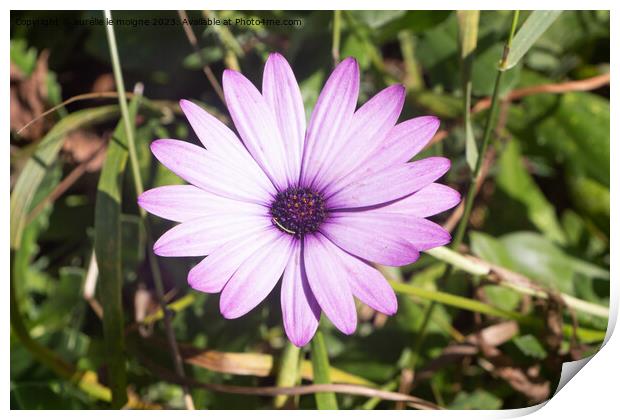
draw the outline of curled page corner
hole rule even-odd
[[[558,385],[554,394],[554,397],[579,371],[596,355],[592,355],[583,359],[563,363],[562,366],[560,379]]]
[[[608,318],[608,324],[604,341],[599,349],[595,354],[583,359],[575,361],[563,363],[559,382],[554,395],[555,396],[585,365],[603,349],[609,340],[615,329],[618,313],[618,298],[620,294],[617,285],[610,284],[610,304]]]
[[[619,292],[617,286],[611,285],[609,316],[608,314],[608,324],[604,341],[598,351],[594,354],[586,358],[570,362],[563,363],[559,383],[553,396],[557,395],[560,390],[593,358],[603,349],[609,340],[615,329],[618,313],[618,302]]]
[[[527,407],[507,410],[495,411],[499,416],[495,418],[512,418],[524,416],[534,413],[542,408],[554,397],[555,397],[568,382],[601,351],[602,351],[614,332],[618,315],[618,305],[620,294],[617,286],[611,285],[610,304],[607,329],[604,341],[598,351],[594,354],[588,357],[579,360],[563,363],[559,383],[552,397],[547,400],[535,405]]]

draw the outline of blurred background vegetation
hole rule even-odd
[[[332,366],[331,381],[405,392],[447,408],[501,409],[529,406],[552,397],[563,362],[578,359],[598,351],[608,322],[602,309],[609,304],[610,137],[609,132],[609,13],[604,11],[564,11],[514,68],[505,73],[501,87],[498,117],[481,170],[481,180],[463,245],[457,251],[494,265],[491,275],[474,275],[458,268],[447,281],[440,281],[447,260],[425,254],[414,266],[383,270],[392,279],[415,287],[399,295],[399,312],[389,319],[360,305],[360,323],[354,336],[342,336],[327,321],[322,325]],[[62,24],[66,20],[102,18],[101,12],[27,12],[11,12],[11,356],[11,408],[109,408],[115,369],[125,370],[129,408],[187,408],[171,356],[157,295],[148,237],[139,215],[131,170],[125,170],[126,152],[112,140],[124,139],[104,26]],[[160,26],[115,26],[126,91],[143,88],[143,99],[133,102],[136,147],[144,188],[183,182],[153,159],[147,146],[156,138],[178,138],[198,142],[176,105],[181,97],[197,101],[228,124],[227,112],[205,72],[219,81],[225,67],[237,68],[259,86],[267,53],[281,51],[293,66],[309,114],[336,56],[358,58],[362,72],[360,104],[390,83],[403,83],[409,92],[401,120],[432,113],[442,119],[440,131],[422,155],[446,155],[454,164],[444,181],[465,194],[472,179],[465,152],[463,68],[456,11],[342,11],[334,48],[334,11],[188,11],[189,18],[236,18],[299,19],[302,26],[252,25],[194,25],[198,51],[192,46],[182,25],[164,24],[180,17],[175,11],[158,12],[115,12],[113,17],[156,19]],[[255,310],[238,320],[225,320],[218,312],[218,296],[195,293],[186,285],[186,274],[197,259],[156,259],[163,283],[194,406],[203,409],[296,407],[316,408],[313,394],[283,399],[207,389],[202,383],[257,387],[311,383],[312,371],[306,350],[298,375],[294,364],[281,370],[285,344],[277,289]],[[512,19],[511,11],[482,11],[471,73],[473,138],[482,138],[497,70]],[[113,337],[115,324],[125,346],[106,342],[101,304],[108,305],[104,268],[98,279],[93,251],[97,245],[117,259],[122,319],[109,322]],[[396,402],[339,392],[339,408],[403,408]],[[18,133],[23,126],[53,106],[82,93],[90,97],[65,104]],[[60,26],[21,25],[18,20],[58,17]],[[458,209],[435,218],[453,230],[463,210]],[[171,227],[171,223],[154,217],[150,220],[154,237]],[[107,230],[101,219],[118,221],[119,231]],[[439,302],[426,324],[430,301]],[[529,293],[514,285],[525,278]],[[529,15],[523,11],[519,24]]]

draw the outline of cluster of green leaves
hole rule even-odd
[[[157,321],[146,339],[133,329],[136,292],[153,289],[153,275],[146,259],[148,248],[138,214],[131,171],[122,170],[125,158],[118,106],[91,104],[73,107],[55,115],[55,126],[30,153],[13,160],[17,172],[11,202],[12,283],[20,312],[30,336],[82,372],[96,372],[102,385],[112,386],[114,368],[126,372],[126,380],[141,401],[168,407],[184,407],[180,388],[162,380],[149,366],[173,371],[161,323]],[[491,140],[497,156],[475,206],[472,219],[474,230],[465,239],[472,253],[485,260],[524,275],[543,287],[603,306],[609,303],[609,100],[606,88],[593,92],[530,95],[506,107],[501,127]],[[282,51],[292,63],[309,113],[332,66],[332,12],[263,11],[259,12],[219,11],[217,17],[302,18],[304,27],[242,26],[197,28],[202,56],[193,52],[179,26],[116,28],[120,54],[127,82],[143,81],[146,98],[173,101],[185,97],[200,101],[223,120],[227,112],[200,71],[201,62],[208,62],[216,74],[235,64],[259,86],[263,60],[272,49]],[[444,295],[433,294],[446,264],[426,254],[415,264],[389,274],[427,292],[424,296],[399,295],[399,313],[383,324],[380,318],[363,318],[354,336],[343,336],[326,323],[322,327],[325,353],[313,358],[321,381],[327,381],[326,355],[333,366],[375,384],[391,383],[416,355],[417,366],[424,367],[460,336],[477,331],[475,289],[480,287],[492,312],[481,310],[483,325],[490,325],[506,313],[538,318],[543,314],[537,305],[525,305],[522,293],[458,272],[441,288]],[[463,90],[457,14],[449,11],[343,11],[341,18],[340,56],[355,55],[362,69],[361,102],[388,84],[403,81],[409,92],[402,119],[424,114],[439,115],[449,136],[422,155],[443,154],[454,162],[446,182],[464,192],[469,184],[465,133],[461,127]],[[177,311],[172,322],[179,342],[199,349],[279,355],[285,346],[277,290],[255,310],[238,320],[224,320],[218,312],[217,296],[190,293],[184,278],[196,259],[159,259],[166,288],[194,299]],[[563,12],[515,67],[506,72],[499,94],[518,88],[582,78],[606,72],[609,64],[609,12]],[[62,87],[50,72],[48,87],[50,105],[60,102],[60,91],[78,93],[98,75],[109,72],[109,53],[102,28],[74,28],[50,38],[49,29],[13,27],[11,42],[11,62],[30,75],[39,50],[50,48],[50,66],[64,81]],[[110,396],[86,392],[77,382],[60,379],[54,370],[40,361],[14,333],[11,343],[11,403],[14,408],[108,408]],[[476,364],[447,364],[417,386],[414,394],[452,408],[492,409],[521,407],[530,404],[526,397]],[[140,172],[146,188],[183,182],[153,159],[148,146],[154,138],[196,139],[173,105],[145,101],[139,108],[135,134]],[[89,174],[30,221],[29,212],[49,194],[70,168],[59,152],[65,133],[79,128],[113,133],[102,173]],[[492,94],[493,83],[511,19],[510,11],[480,13],[477,42],[471,69],[472,102]],[[523,323],[515,336],[498,347],[520,367],[537,366],[552,388],[558,379],[558,367],[545,364],[555,350],[548,345],[540,325]],[[82,296],[97,233],[102,241],[97,299],[122,305],[124,324],[117,319],[105,326]],[[197,408],[270,408],[272,399],[195,389],[191,392]],[[192,366],[188,373],[199,381],[255,386],[273,384],[274,377],[244,376]],[[120,335],[124,327],[125,350],[111,367],[109,346],[104,339],[104,329]],[[297,398],[300,408],[335,405],[332,393]],[[429,298],[442,299],[429,322],[425,340],[416,348]],[[606,319],[577,312],[579,326],[604,332]],[[102,280],[121,277],[122,298],[102,295]],[[337,403],[340,408],[357,408],[368,402],[366,398],[338,395]],[[119,12],[115,17],[177,17],[173,12]],[[480,140],[487,112],[473,115],[472,137]],[[155,237],[173,224],[152,218]],[[92,12],[57,12],[59,16],[90,17]],[[102,265],[104,253],[115,259],[113,268]],[[561,347],[564,355],[572,343],[566,334]],[[584,355],[597,350],[598,340],[586,346]],[[379,407],[392,408],[394,403],[381,401]],[[569,312],[562,319],[570,326]]]

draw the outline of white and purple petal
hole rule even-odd
[[[168,257],[193,256],[203,256],[207,255],[220,246],[228,241],[240,238],[252,232],[271,226],[271,219],[265,216],[232,214],[228,213],[220,213],[183,222],[175,226],[163,234],[154,244],[153,250],[156,255]]]
[[[440,123],[439,118],[432,116],[422,116],[405,121],[393,127],[387,134],[386,138],[366,161],[362,166],[375,172],[379,170],[387,168],[394,165],[406,162],[419,153],[430,141],[438,130]]]
[[[308,343],[314,335],[316,331],[320,320],[321,310],[310,288],[305,270],[302,261],[302,256],[301,241],[295,241],[293,250],[283,274],[281,289],[281,305],[283,322],[285,331],[290,341],[297,346],[300,347]]]
[[[285,58],[277,53],[272,53],[267,60],[263,74],[262,93],[268,105],[274,114],[278,130],[279,130],[286,156],[288,179],[296,182],[299,178],[306,127],[306,120],[303,102],[300,90],[292,70]]]
[[[210,153],[205,149],[183,141],[169,139],[155,140],[151,145],[152,152],[163,165],[188,182],[208,192],[233,199],[268,205],[272,196],[276,193],[274,186],[260,169],[245,165],[243,161],[238,161]]]
[[[345,140],[343,136],[347,133],[355,111],[359,90],[359,67],[357,61],[352,58],[347,58],[341,62],[331,74],[320,94],[311,116],[305,139],[301,178],[301,185],[309,187],[313,185],[316,179],[325,167],[326,161],[338,143]]]
[[[322,233],[338,246],[351,254],[372,262],[390,266],[400,266],[409,264],[419,259],[419,251],[398,229],[402,223],[398,223],[390,217],[378,217],[375,221],[353,213],[343,213],[338,212],[332,214],[324,223],[320,229]]]
[[[461,202],[461,196],[459,192],[445,185],[436,183],[432,183],[421,189],[413,194],[383,206],[377,206],[378,210],[384,213],[396,213],[415,216],[423,218],[429,217],[445,211],[454,207]]]
[[[354,171],[343,177],[330,183],[327,187],[327,193],[339,190],[356,179],[364,178],[397,165],[407,162],[425,147],[437,131],[440,123],[438,118],[433,116],[424,116],[411,119],[398,124],[392,128],[382,137],[382,141],[367,154],[365,159],[361,159]]]
[[[194,219],[220,213],[226,213],[254,215],[268,215],[268,209],[264,206],[253,203],[226,198],[203,190],[193,185],[169,185],[151,189],[144,192],[138,197],[138,204],[145,210],[154,215],[177,222],[184,222]]]
[[[240,140],[233,131],[218,119],[196,104],[187,100],[181,100],[179,104],[194,131],[205,148],[210,152],[223,156],[229,156],[249,163],[253,160],[251,156]]]
[[[232,70],[225,70],[223,77],[223,88],[227,106],[236,128],[247,149],[275,186],[280,189],[284,189],[293,182],[298,180],[289,178],[284,141],[280,133],[274,112],[263,96],[252,83],[239,72]]]
[[[303,262],[311,290],[324,313],[339,330],[346,334],[351,334],[355,331],[357,323],[357,315],[353,295],[349,285],[345,268],[341,261],[343,252],[327,238],[320,234],[315,234],[304,237]]]
[[[383,275],[375,268],[366,262],[354,256],[347,253],[341,253],[341,262],[346,271],[349,284],[352,292],[354,296],[367,305],[376,310],[387,315],[392,315],[396,313],[398,305],[394,291]]]
[[[450,167],[450,161],[442,157],[432,157],[417,161],[394,166],[369,176],[357,179],[333,194],[327,197],[327,201],[329,209],[355,208],[375,205],[399,199],[409,195],[432,183],[446,173]]]
[[[220,297],[220,310],[223,316],[228,319],[233,319],[244,315],[262,302],[275,286],[283,272],[289,260],[296,239],[290,235],[277,232],[275,238],[266,245],[256,250],[235,272],[225,286]]]
[[[327,158],[327,163],[313,186],[318,190],[322,190],[326,195],[330,195],[336,181],[347,175],[368,158],[382,143],[388,133],[397,121],[403,106],[405,97],[405,88],[401,85],[393,85],[384,89],[368,101],[354,113],[351,124],[348,131],[341,142],[337,143]]]
[[[250,232],[240,238],[232,239],[215,249],[199,263],[191,269],[188,275],[188,282],[191,287],[197,290],[207,293],[219,293],[231,277],[244,262],[256,251],[279,238],[281,233],[271,226],[268,226],[262,229]]]

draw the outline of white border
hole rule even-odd
[[[454,411],[432,412],[390,411],[388,416],[415,416],[439,418],[469,419],[518,417],[527,414],[536,419],[567,418],[610,418],[617,409],[617,395],[620,364],[615,355],[620,353],[620,339],[612,334],[618,317],[619,292],[615,264],[611,266],[611,295],[610,322],[605,345],[574,378],[568,382],[548,403],[526,409],[495,411]],[[364,9],[474,9],[489,10],[518,8],[523,10],[534,9],[602,9],[611,10],[611,46],[617,46],[617,29],[620,22],[612,1],[591,0],[587,1],[533,1],[529,0],[501,2],[483,1],[450,1],[436,0],[429,2],[394,0],[369,1],[317,0],[310,2],[293,2],[282,0],[264,0],[259,3],[246,0],[212,1],[207,3],[194,0],[180,2],[156,4],[151,3],[131,4],[132,8],[145,10],[152,9],[176,9],[181,7],[188,10],[208,7],[215,10],[259,10],[297,9],[302,10]],[[97,4],[74,0],[49,2],[37,1],[22,2],[10,5],[17,9],[98,9],[102,8],[127,9],[129,5],[126,1],[111,0]],[[5,268],[4,295],[8,300],[9,245],[7,239],[9,235],[9,175],[10,159],[7,147],[0,158],[4,168],[5,180],[1,185],[4,204],[1,210],[5,222],[1,227],[5,240],[1,257]],[[4,59],[2,70],[5,82],[2,87],[5,107],[1,117],[7,134],[9,125],[9,58],[8,43],[10,28],[7,9],[7,23],[3,28],[5,39],[1,46]],[[9,386],[10,358],[9,329],[2,339],[3,366],[4,378],[1,395],[4,408],[8,411],[10,393]],[[97,418],[107,418],[111,415],[139,417],[169,417],[169,412],[127,412],[91,411],[88,415]],[[175,412],[173,416],[212,416],[230,418],[243,414],[239,411],[209,412]],[[345,416],[366,417],[376,416],[376,412],[358,412],[320,412],[321,417],[332,418]],[[291,412],[277,411],[254,411],[251,416],[260,419],[282,418],[290,416]],[[67,411],[53,411],[43,414],[48,418],[76,418],[84,413]],[[611,184],[611,214],[615,214],[618,207],[617,182]],[[611,138],[616,139],[618,114],[612,106]],[[611,218],[611,241],[614,245],[618,235],[618,222]],[[16,418],[29,418],[37,413],[11,410],[10,415]],[[3,324],[9,327],[9,305],[5,300],[5,308],[2,312]],[[618,87],[611,83],[611,95],[614,105],[618,99]],[[611,246],[611,261],[620,261],[617,247]],[[317,413],[300,411],[295,413],[296,417],[309,418]],[[611,141],[611,156],[618,156],[617,144]],[[618,180],[618,169],[612,164],[611,179]],[[617,55],[612,47],[610,60],[615,64]],[[611,65],[612,80],[617,73],[615,65]]]

